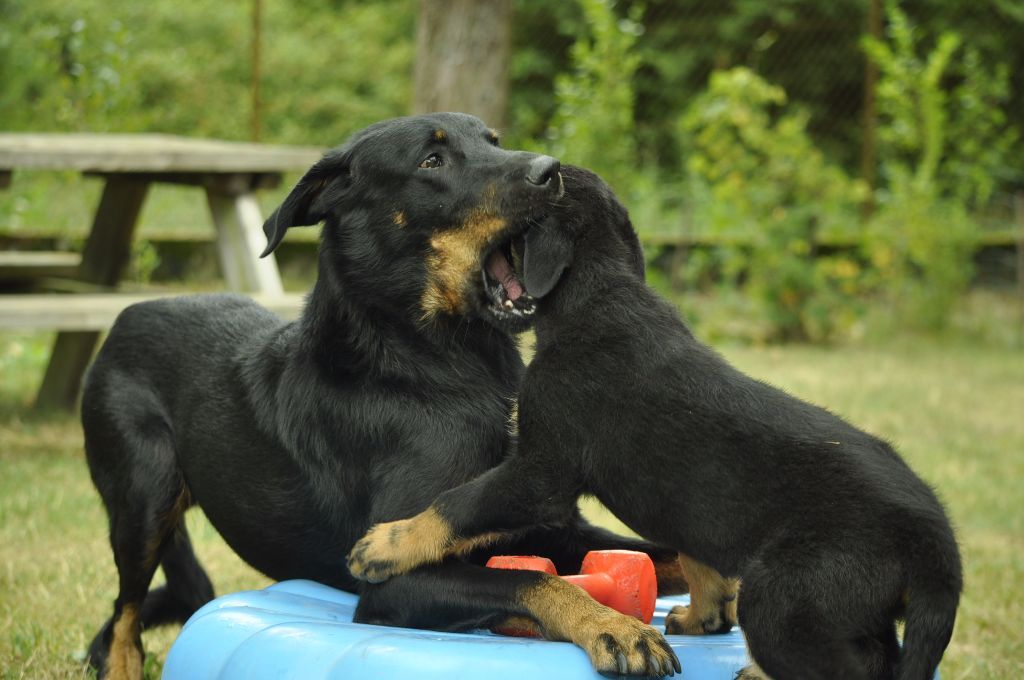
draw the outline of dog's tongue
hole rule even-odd
[[[516,301],[524,292],[522,285],[517,278],[510,264],[500,251],[495,251],[491,256],[487,264],[487,269],[491,276],[501,283],[507,295],[509,300]]]

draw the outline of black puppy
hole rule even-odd
[[[120,580],[113,615],[90,646],[90,660],[108,679],[139,678],[142,670],[141,629],[185,619],[213,596],[212,585],[193,554],[182,514],[197,503],[231,547],[250,564],[274,579],[307,578],[352,591],[359,585],[345,570],[345,554],[371,524],[416,514],[443,491],[475,477],[502,461],[522,365],[511,330],[527,325],[535,306],[508,263],[510,241],[545,213],[562,190],[555,158],[499,149],[497,136],[476,118],[460,114],[436,114],[381,122],[358,133],[311,168],[265,225],[271,252],[289,227],[324,222],[317,281],[299,321],[287,324],[241,295],[195,296],[136,305],[121,314],[89,373],[81,413],[89,468],[109,514],[111,542]],[[620,655],[633,672],[665,667],[674,659],[658,632],[608,610],[594,610],[580,590],[533,575],[455,562],[363,591],[356,620],[452,630],[486,627],[513,617],[529,617],[551,635],[583,644],[600,667],[617,669]],[[651,551],[667,586],[680,585],[673,552],[590,527],[572,511],[567,525],[512,536],[501,551],[549,554],[564,571],[576,570],[590,548],[631,548]],[[167,585],[146,593],[158,564],[165,570]],[[475,543],[468,541],[452,549],[466,553]]]
[[[726,575],[741,577],[739,616],[753,660],[776,679],[878,679],[923,680],[931,678],[951,635],[961,587],[961,566],[953,532],[938,499],[886,443],[855,428],[830,413],[740,373],[693,337],[674,309],[644,285],[641,249],[625,210],[598,177],[584,170],[563,168],[566,192],[556,217],[527,232],[523,257],[524,283],[534,296],[544,296],[538,309],[536,353],[520,390],[518,451],[505,462],[471,482],[442,494],[429,509],[414,518],[375,527],[354,548],[348,564],[355,575],[375,582],[445,555],[459,543],[541,522],[555,523],[569,516],[579,494],[593,493],[637,533],[685,552]],[[905,646],[901,654],[894,620],[906,619]],[[754,665],[739,674],[744,678],[764,677]]]

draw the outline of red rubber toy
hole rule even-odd
[[[657,582],[653,563],[646,553],[624,550],[590,551],[584,558],[579,575],[570,575],[560,577],[582,588],[600,603],[620,612],[634,617],[647,624],[652,620],[657,592]],[[540,571],[553,575],[558,575],[550,559],[534,556],[493,556],[485,565],[492,568],[515,569]],[[501,631],[506,634],[523,635],[522,631]]]

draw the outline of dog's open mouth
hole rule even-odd
[[[536,310],[536,300],[529,294],[520,278],[524,245],[523,236],[519,234],[511,237],[498,245],[485,257],[481,269],[485,306],[497,319],[505,321],[529,321]]]

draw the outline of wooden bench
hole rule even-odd
[[[30,281],[42,278],[74,278],[77,274],[81,259],[81,254],[68,252],[18,251],[0,251],[0,282]]]
[[[0,330],[21,331],[36,331],[45,330],[91,332],[108,330],[122,310],[135,303],[169,297],[175,297],[181,294],[134,294],[110,293],[106,294],[30,294],[0,295]],[[286,294],[281,295],[249,294],[252,299],[285,319],[296,319],[302,309],[304,294]]]
[[[59,404],[41,403],[37,398],[36,407],[44,409],[68,409],[76,403],[83,370],[92,357],[95,340],[101,332],[109,329],[122,311],[131,304],[175,295],[110,293],[106,294],[30,294],[0,295],[0,330],[19,331],[59,330],[55,346],[65,345],[65,351],[52,352],[43,381],[44,386],[48,384],[69,386]],[[300,314],[304,298],[302,294],[257,294],[247,294],[257,302],[286,319],[296,319]],[[82,338],[84,342],[67,342]]]
[[[305,170],[320,158],[323,150],[185,138],[163,135],[32,134],[0,133],[0,188],[10,184],[13,170],[76,170],[105,182],[75,278],[94,287],[115,289],[128,263],[137,220],[150,186],[159,183],[193,186],[203,190],[216,233],[221,266],[229,289],[279,298],[284,292],[274,257],[259,258],[266,242],[262,229],[263,218],[254,192],[279,185],[284,172]],[[80,382],[99,339],[98,330],[64,330],[60,323],[85,323],[88,319],[69,315],[82,303],[77,300],[38,302],[65,306],[49,317],[49,328],[60,329],[36,402],[38,407],[71,409],[77,400]],[[47,317],[10,304],[9,322],[45,323]],[[103,302],[94,322],[113,320],[121,302]]]

